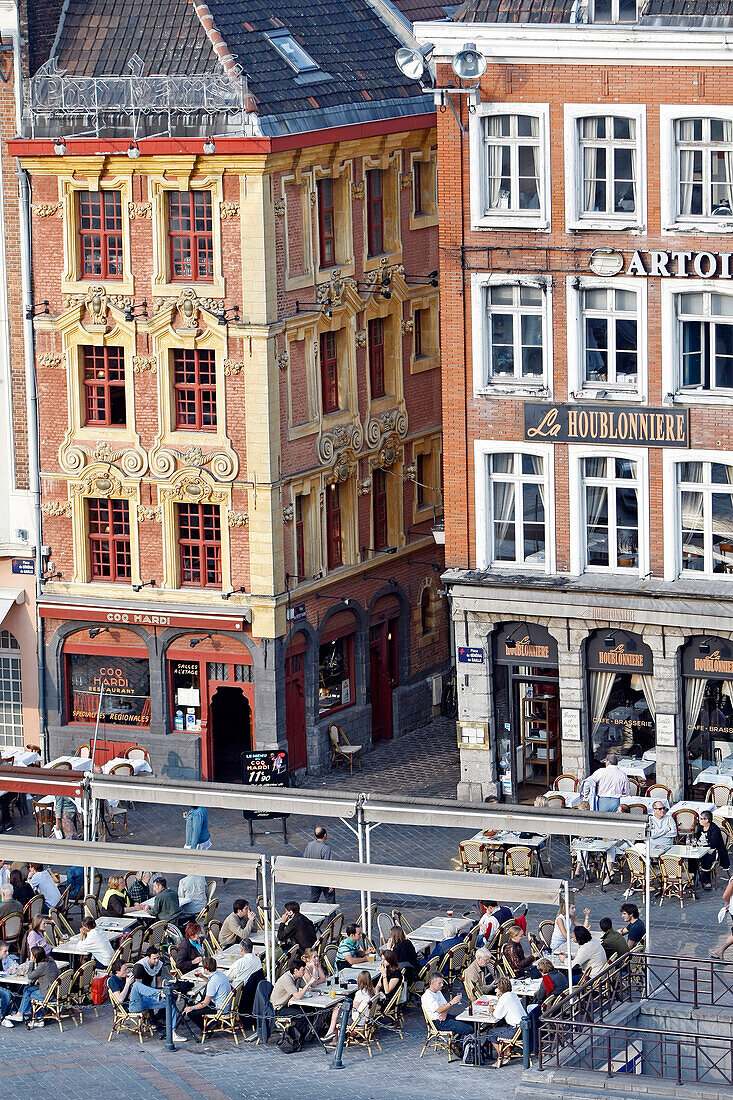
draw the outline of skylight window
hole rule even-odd
[[[299,74],[317,71],[320,67],[307,52],[295,39],[288,30],[278,30],[265,35],[271,44],[290,66]]]

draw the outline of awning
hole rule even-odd
[[[91,778],[91,789],[93,797],[188,806],[203,806],[224,809],[260,811],[276,814],[296,814],[324,817],[351,818],[355,816],[359,795],[348,793],[333,796],[324,791],[277,788],[258,790],[244,786],[176,780],[163,780],[154,777],[136,776],[112,776],[93,774]]]
[[[546,808],[503,804],[449,803],[426,799],[406,799],[395,796],[377,797],[367,794],[364,803],[364,820],[368,823],[384,823],[423,826],[461,828],[472,834],[485,829],[508,829],[542,835],[577,836],[634,841],[646,836],[646,823],[640,819],[629,820],[628,815],[575,810],[550,811]]]
[[[14,589],[0,588],[0,624],[3,622],[11,608],[15,604],[23,604],[25,601],[25,591],[22,589]]]
[[[422,897],[473,900],[499,897],[506,902],[529,902],[548,905],[557,905],[565,886],[564,880],[517,877],[469,872],[459,872],[430,868],[416,868],[277,856],[271,861],[275,882],[297,885],[332,886],[342,890],[379,892],[394,895],[413,894]]]
[[[4,860],[42,863],[50,865],[113,868],[119,871],[146,869],[183,875],[194,874],[210,877],[254,880],[261,865],[261,855],[256,853],[224,852],[211,849],[205,851],[132,844],[97,843],[37,837],[19,837],[3,835],[2,853]]]
[[[65,795],[71,798],[81,798],[83,775],[77,772],[54,769],[45,769],[34,767],[20,767],[8,766],[0,768],[0,790],[4,792],[26,793],[38,798],[48,795]]]

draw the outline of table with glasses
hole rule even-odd
[[[541,871],[545,873],[541,858],[541,850],[547,842],[547,837],[542,835],[534,834],[524,837],[517,832],[508,830],[485,830],[475,834],[469,839],[469,843],[477,843],[487,848],[494,849],[500,848],[521,847],[529,848],[532,853],[533,872],[536,876]]]

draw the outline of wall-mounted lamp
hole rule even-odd
[[[148,319],[147,302],[144,298],[141,303],[137,304],[133,302],[126,302],[124,309],[124,320],[129,324],[138,317]]]
[[[366,546],[362,546],[360,550],[362,558],[366,553],[377,554],[385,554],[392,555],[396,554],[398,548],[396,546],[392,546],[380,548],[375,548]]]
[[[204,641],[212,638],[212,633],[208,633],[203,636],[190,639],[189,645],[192,649],[197,647],[199,645]]]
[[[50,315],[49,304],[49,300],[44,300],[43,302],[35,304],[30,304],[26,309],[25,316],[26,320],[31,320],[36,316],[40,314],[46,315]],[[44,309],[40,309],[42,305]]]
[[[704,656],[709,654],[711,649],[709,642],[704,640],[699,643],[699,653]]]
[[[226,601],[230,599],[232,595],[246,592],[245,586],[240,586],[239,588],[235,588],[228,592],[221,594],[221,598]]]
[[[64,156],[67,151],[67,146],[64,138],[59,136],[54,143],[54,154],[58,156]]]
[[[127,152],[128,158],[133,159],[138,159],[141,154],[139,147],[136,141],[132,141],[128,147]]]
[[[203,151],[205,155],[213,155],[216,150],[216,146],[213,137],[209,136],[204,142],[203,147]]]
[[[614,632],[609,632],[604,638],[604,645],[609,646],[614,645],[616,641],[616,636]]]
[[[151,580],[137,584],[132,584],[132,588],[134,592],[138,592],[147,586],[152,587],[156,587],[156,579],[151,579]]]
[[[223,326],[229,324],[229,319],[228,314],[233,313],[232,321],[236,323],[240,323],[239,305],[235,305],[235,306],[225,309],[220,310],[216,315],[217,323]]]
[[[92,639],[96,638],[100,634],[104,632],[108,632],[111,628],[104,626],[106,627],[93,627],[88,629],[89,638]]]

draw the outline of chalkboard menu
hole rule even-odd
[[[241,754],[243,783],[256,789],[263,789],[267,787],[289,787],[288,761],[287,752],[282,750],[247,751]],[[244,819],[259,819],[286,816],[265,811],[243,810]]]

